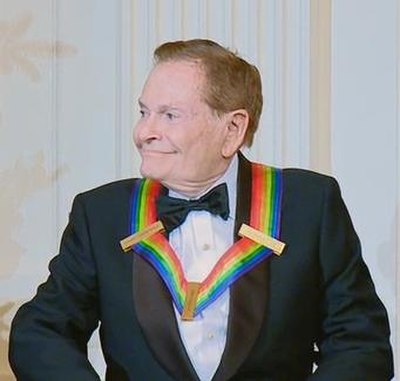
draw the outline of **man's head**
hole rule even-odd
[[[219,114],[221,114],[238,109],[245,109],[249,115],[249,121],[246,133],[244,144],[250,147],[253,141],[254,135],[258,127],[259,119],[261,114],[263,102],[261,79],[258,69],[241,58],[236,54],[221,46],[214,41],[201,39],[193,39],[195,40],[168,42],[161,45],[154,52],[155,63],[157,64],[169,61],[189,61],[198,63],[204,71],[205,75],[205,85],[203,91],[204,101],[214,110]]]
[[[142,158],[141,172],[143,176],[159,180],[168,187],[189,195],[194,195],[205,189],[224,173],[237,150],[245,143],[250,144],[259,118],[262,102],[260,77],[256,69],[237,56],[213,42],[206,40],[191,40],[193,41],[165,43],[155,50],[155,65],[146,82],[139,100],[141,117],[136,126],[134,138]]]

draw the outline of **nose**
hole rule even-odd
[[[159,140],[161,137],[161,131],[154,115],[149,115],[142,118],[136,123],[134,130],[134,141],[137,147],[141,147],[142,145],[151,143],[154,140]]]

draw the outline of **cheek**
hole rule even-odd
[[[220,153],[220,149],[222,145],[222,140],[223,142],[222,136],[217,129],[220,126],[211,126],[213,127],[203,131],[203,132],[197,139],[195,143],[200,153],[204,155],[206,159],[208,158],[214,160],[219,153]]]
[[[139,142],[139,126],[140,125],[136,124],[133,129],[132,138],[133,136],[133,141],[136,146],[138,146]]]
[[[183,156],[183,160],[191,162],[201,159],[206,161],[209,155],[214,157],[218,148],[221,144],[221,134],[219,130],[220,126],[210,122],[209,120],[202,120],[192,124],[189,122],[180,128],[175,130],[171,130],[167,137],[173,145],[175,145]]]

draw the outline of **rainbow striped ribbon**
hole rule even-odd
[[[227,250],[207,277],[201,283],[194,312],[194,317],[216,300],[232,283],[255,267],[260,262],[272,255],[272,250],[257,243],[246,237],[242,237]],[[252,190],[251,201],[250,226],[278,240],[280,233],[280,224],[282,193],[282,170],[265,166],[260,164],[252,163]],[[151,263],[164,281],[178,310],[182,315],[189,283],[186,279],[180,262],[174,250],[163,233],[158,232],[153,235],[133,245],[132,250]],[[147,179],[143,179],[134,186],[131,207],[131,234],[138,232],[157,221],[156,201],[163,188],[160,183]]]

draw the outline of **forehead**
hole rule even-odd
[[[177,101],[196,98],[201,99],[202,90],[205,82],[205,75],[199,63],[188,61],[168,61],[157,64],[150,73],[144,85],[141,97],[141,101],[152,100],[156,98],[162,101],[166,98],[170,101]]]

